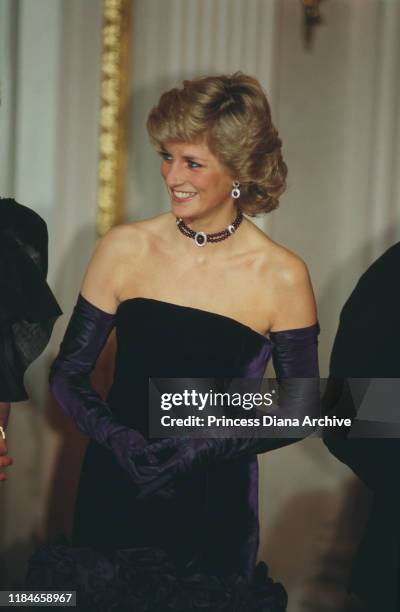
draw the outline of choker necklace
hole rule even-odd
[[[185,223],[182,218],[176,218],[176,224],[181,233],[190,238],[194,239],[196,246],[201,247],[205,246],[207,242],[218,242],[227,239],[234,233],[241,223],[243,219],[243,214],[239,210],[237,215],[233,222],[228,227],[221,231],[207,234],[204,232],[196,232],[188,227]]]

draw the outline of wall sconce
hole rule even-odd
[[[312,47],[314,36],[314,30],[315,26],[319,25],[325,22],[320,13],[320,5],[323,0],[301,0],[303,7],[303,16],[304,14],[303,22],[304,38],[305,48],[309,51]]]

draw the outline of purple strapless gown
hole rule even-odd
[[[259,540],[258,497],[258,465],[256,456],[247,456],[206,468],[177,483],[174,496],[168,499],[153,496],[139,501],[129,476],[123,471],[110,450],[91,440],[83,464],[75,512],[72,544],[47,545],[38,550],[30,561],[26,588],[76,588],[79,592],[78,602],[84,610],[147,610],[151,611],[192,610],[284,612],[288,599],[283,587],[268,578],[266,565],[255,566]],[[269,359],[274,352],[274,364],[279,370],[279,352],[275,348],[272,333],[271,340],[232,318],[206,311],[146,298],[132,298],[121,303],[116,314],[117,350],[114,380],[107,401],[117,421],[148,436],[148,377],[183,378],[236,377],[262,377]],[[313,371],[296,374],[300,376],[315,376],[315,359],[309,367]]]

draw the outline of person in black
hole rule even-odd
[[[10,403],[29,399],[24,386],[24,374],[29,365],[39,356],[47,345],[56,319],[62,314],[58,304],[46,282],[48,263],[48,236],[46,224],[37,213],[11,199],[0,199],[0,481],[6,480],[6,474],[1,470],[13,462],[8,454],[5,434],[10,412]]]
[[[400,452],[400,439],[386,435],[398,436],[395,422],[382,429],[382,413],[386,407],[382,405],[372,406],[375,414],[363,423],[360,419],[360,401],[354,401],[355,394],[351,390],[352,385],[357,385],[362,398],[368,390],[370,380],[352,381],[348,379],[359,379],[400,378],[400,286],[396,280],[400,269],[400,241],[376,260],[362,276],[342,310],[330,362],[330,376],[325,404],[327,411],[341,412],[356,418],[351,429],[344,435],[326,435],[324,441],[333,454],[352,469],[374,493],[373,504],[368,523],[355,559],[350,585],[350,590],[357,594],[365,604],[367,610],[400,611],[399,582],[400,578],[399,559],[399,541],[400,491],[397,483]]]
[[[58,590],[63,585],[74,585],[80,610],[214,610],[273,612],[286,610],[287,593],[269,578],[266,567],[257,563],[259,535],[257,453],[275,449],[280,440],[250,438],[166,438],[157,442],[149,428],[149,379],[205,379],[222,382],[238,378],[261,378],[271,358],[282,390],[292,377],[319,379],[317,348],[319,327],[311,282],[305,264],[290,251],[271,240],[246,217],[275,209],[285,184],[287,170],[281,153],[282,144],[272,120],[266,95],[256,78],[240,73],[185,80],[181,87],[164,92],[147,119],[148,134],[160,157],[160,171],[172,210],[151,218],[115,227],[102,238],[90,263],[58,356],[50,369],[50,387],[59,406],[90,439],[81,472],[71,542],[43,545],[30,559],[25,587],[31,590]],[[90,374],[104,345],[115,327],[117,348],[112,386],[105,400],[91,387]]]

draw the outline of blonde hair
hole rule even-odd
[[[162,147],[165,143],[174,141],[193,142],[205,141],[211,151],[234,179],[240,182],[241,195],[237,203],[243,212],[252,216],[273,211],[279,204],[279,197],[284,191],[286,187],[287,166],[283,160],[281,151],[282,143],[272,122],[269,104],[265,93],[257,79],[239,72],[229,75],[212,76],[191,80],[183,80],[183,88],[174,88],[162,94],[158,103],[150,112],[146,124],[151,142],[157,147]]]

